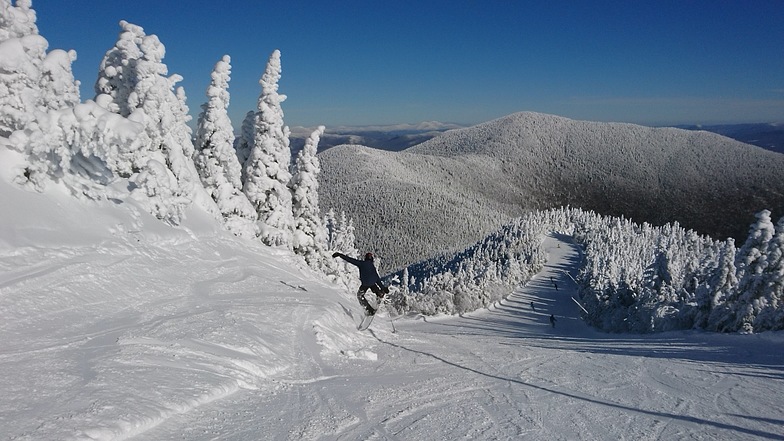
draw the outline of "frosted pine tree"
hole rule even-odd
[[[355,231],[352,219],[347,218],[345,211],[341,212],[340,217],[336,218],[333,210],[331,209],[328,214],[325,223],[328,228],[328,250],[335,252],[340,252],[352,256],[357,256],[359,252],[356,247]]]
[[[36,22],[36,15],[30,1],[17,1],[14,7],[9,0],[0,0],[0,51],[3,55],[0,59],[0,136],[11,137],[11,147],[23,154],[26,164],[18,169],[21,173],[13,179],[17,182],[42,191],[46,175],[57,179],[68,172],[71,154],[69,144],[59,138],[63,131],[52,133],[50,129],[60,127],[58,110],[71,108],[79,103],[78,82],[74,80],[71,65],[77,54],[73,51],[53,50],[47,53],[48,41],[39,34]]]
[[[32,0],[17,0],[13,6],[10,0],[0,0],[0,42],[15,38],[19,38],[31,35],[38,35],[37,20],[36,13],[32,8]]]
[[[767,248],[767,264],[764,290],[754,301],[754,308],[756,315],[753,325],[755,332],[784,329],[784,217],[781,217],[775,227],[775,233]]]
[[[250,153],[254,144],[255,120],[256,113],[253,111],[248,111],[242,123],[240,134],[235,141],[235,148],[239,163],[241,166],[241,170],[242,182],[245,183],[245,166],[250,155]]]
[[[345,212],[341,212],[341,216],[337,218],[333,209],[330,209],[324,217],[324,225],[327,231],[327,253],[339,252],[351,256],[358,256],[358,251],[355,245],[355,239],[353,222],[347,218]],[[351,292],[359,286],[359,281],[354,267],[349,268],[347,263],[341,259],[335,261],[335,275]]]
[[[728,238],[720,250],[717,266],[707,279],[704,285],[698,286],[696,295],[698,310],[695,326],[709,330],[720,331],[729,330],[730,322],[734,317],[735,302],[730,300],[737,290],[738,281],[735,260],[737,254],[734,239]]]
[[[265,71],[260,80],[262,91],[258,101],[258,109],[255,115],[253,146],[245,166],[245,180],[243,184],[243,190],[258,214],[262,241],[267,245],[292,247],[293,220],[291,194],[288,187],[291,176],[289,169],[291,162],[291,154],[289,146],[289,129],[284,124],[281,104],[287,96],[278,93],[278,84],[281,74],[280,52],[276,49],[270,57]]]
[[[9,136],[13,131],[25,128],[35,117],[35,111],[56,110],[79,103],[79,84],[73,77],[71,66],[76,57],[75,51],[53,50],[47,53],[48,43],[39,33],[36,23],[36,14],[29,0],[17,1],[14,7],[9,0],[0,0],[0,51],[4,55],[0,60],[0,136]]]
[[[259,234],[256,224],[257,214],[242,191],[241,168],[233,147],[233,130],[228,113],[230,98],[228,90],[231,70],[230,57],[226,54],[215,66],[211,75],[211,82],[207,89],[208,101],[203,105],[197,124],[195,143],[195,164],[203,185],[216,204],[228,229],[240,237],[254,238]]]
[[[214,206],[202,188],[192,159],[194,148],[191,139],[191,131],[187,124],[190,119],[187,112],[184,91],[175,85],[183,78],[178,75],[168,76],[168,68],[162,61],[165,54],[165,47],[155,35],[146,35],[141,27],[121,20],[122,31],[115,46],[106,53],[100,65],[99,77],[95,86],[98,102],[101,95],[107,95],[111,98],[107,104],[108,109],[127,117],[136,114],[143,123],[150,141],[143,149],[123,152],[123,168],[138,172],[150,167],[155,168],[148,171],[158,178],[138,180],[139,176],[130,178],[137,187],[132,193],[160,218],[173,224],[180,223],[185,209],[195,200],[199,200],[206,208],[213,210]],[[171,186],[160,174],[159,166],[151,161],[163,164],[170,173]],[[160,183],[161,188],[151,187]]]
[[[325,130],[325,126],[319,126],[309,137],[302,150],[298,153],[294,166],[294,171],[289,185],[292,195],[292,206],[294,219],[293,248],[296,253],[302,255],[311,267],[317,268],[322,266],[322,262],[329,261],[325,259],[327,242],[327,232],[320,216],[318,197],[318,175],[320,171],[319,159],[316,155],[319,139]]]
[[[768,249],[775,234],[775,227],[770,218],[770,211],[764,210],[756,214],[757,222],[751,226],[749,237],[739,251],[737,258],[737,263],[739,278],[735,329],[746,332],[754,331],[753,323],[760,310],[759,298],[764,297],[770,276],[768,257]]]

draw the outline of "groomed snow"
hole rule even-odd
[[[784,431],[781,409],[784,392],[784,338],[779,332],[747,336],[684,332],[643,336],[612,335],[595,332],[580,322],[567,271],[574,271],[577,249],[564,236],[544,239],[551,260],[540,275],[496,307],[460,317],[378,317],[367,333],[356,332],[360,312],[354,296],[318,279],[287,253],[223,233],[208,214],[192,211],[181,228],[167,227],[129,200],[96,204],[77,201],[55,188],[43,195],[19,190],[0,180],[0,203],[5,208],[0,225],[0,438],[13,440],[320,439],[780,439]],[[558,318],[554,329],[547,320],[551,312]]]

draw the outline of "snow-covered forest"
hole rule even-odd
[[[634,332],[641,333],[687,329],[747,333],[784,329],[784,217],[774,224],[767,209],[758,213],[745,242],[737,249],[733,238],[717,241],[681,227],[676,223],[659,227],[635,223],[623,218],[605,217],[573,207],[531,213],[515,220],[480,242],[453,256],[435,258],[409,267],[388,278],[400,282],[401,292],[394,305],[400,312],[412,310],[430,313],[463,313],[492,305],[520,284],[524,284],[541,269],[547,258],[541,248],[541,237],[553,233],[571,237],[583,248],[580,273],[569,281],[577,285],[584,320],[597,328],[611,332]]]
[[[177,228],[195,205],[237,236],[290,252],[326,279],[356,289],[355,273],[331,258],[331,252],[357,253],[354,220],[339,209],[322,212],[319,198],[321,165],[316,147],[326,128],[319,126],[293,155],[281,105],[287,97],[277,90],[282,71],[281,51],[273,50],[261,75],[258,108],[249,111],[237,137],[228,117],[231,58],[227,55],[216,61],[195,133],[188,127],[188,106],[179,75],[167,72],[164,43],[138,25],[122,21],[118,38],[108,49],[98,69],[93,98],[79,97],[79,83],[70,70],[76,53],[51,48],[36,26],[36,14],[29,0],[1,0],[0,9],[0,139],[16,185],[37,192],[60,187],[81,201],[133,200],[165,224]],[[784,328],[784,220],[774,225],[770,211],[760,211],[745,243],[736,249],[733,239],[718,241],[672,224],[656,227],[573,207],[527,212],[521,204],[535,195],[519,193],[529,175],[517,175],[517,190],[506,182],[485,178],[498,167],[475,153],[503,156],[504,140],[486,124],[477,131],[453,133],[398,155],[411,158],[424,170],[439,170],[441,174],[418,173],[419,185],[428,192],[416,205],[427,205],[440,195],[440,201],[474,211],[477,216],[462,226],[467,239],[514,213],[522,216],[457,255],[417,263],[395,275],[401,284],[393,303],[398,310],[428,313],[462,313],[493,304],[535,274],[547,258],[540,249],[541,237],[552,232],[572,236],[585,249],[578,282],[585,321],[603,330],[641,332],[690,328],[729,332],[755,332]],[[637,152],[631,159],[661,170],[647,182],[636,182],[629,201],[645,200],[654,187],[656,199],[668,200],[678,173],[668,167],[675,161],[670,152],[654,157]],[[634,177],[608,171],[588,152],[574,152],[583,171],[571,181],[552,185],[554,202],[561,203],[585,181],[603,181],[602,189],[620,179],[634,183]],[[396,240],[390,222],[406,215],[409,188],[389,181],[387,188],[399,194],[389,197],[398,215],[363,218],[361,228],[374,231],[382,244]],[[479,192],[457,186],[446,175],[460,172],[463,161],[485,166]],[[449,219],[438,215],[427,225],[409,224],[424,241]],[[691,170],[702,184],[702,173],[724,173],[721,157]],[[571,123],[567,136],[592,138],[595,125]],[[763,165],[770,156],[727,148],[737,157]],[[500,188],[516,195],[487,207],[483,195],[498,194]],[[655,134],[640,128],[625,133],[641,145]],[[683,146],[706,151],[705,137],[695,135]],[[489,140],[467,152],[460,149],[477,136]],[[703,188],[713,201],[722,198],[707,182]],[[748,173],[767,179],[761,165]],[[360,157],[365,151],[347,147],[342,149]],[[535,162],[543,157],[532,154],[520,162]],[[396,263],[411,258],[389,253]],[[667,131],[673,140],[682,134]],[[427,153],[427,162],[416,156]]]
[[[122,20],[117,41],[106,53],[98,69],[94,97],[80,100],[78,82],[70,72],[76,53],[48,49],[49,44],[36,27],[36,13],[30,1],[20,0],[14,5],[4,0],[0,17],[0,134],[4,148],[14,152],[14,183],[41,192],[48,186],[64,186],[76,199],[109,200],[127,194],[163,222],[173,226],[180,224],[189,206],[196,205],[212,213],[230,231],[239,236],[288,249],[301,256],[313,268],[333,279],[352,283],[352,277],[325,252],[340,242],[352,243],[353,239],[340,237],[341,231],[349,231],[349,225],[335,224],[346,217],[331,220],[329,232],[318,206],[318,159],[315,154],[323,126],[315,131],[293,159],[281,104],[287,98],[277,90],[281,74],[281,51],[274,50],[259,81],[261,88],[257,109],[249,111],[242,133],[236,140],[229,116],[231,60],[228,54],[216,62],[194,134],[190,129],[185,91],[176,84],[183,79],[178,74],[170,74],[164,61],[165,47],[156,35],[147,35],[142,27]]]

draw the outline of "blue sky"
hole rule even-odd
[[[475,124],[520,111],[534,111],[587,120],[629,122],[649,125],[760,122],[784,122],[784,0],[658,0],[590,1],[586,0],[512,1],[489,0],[465,1],[354,0],[342,1],[251,0],[246,1],[158,0],[34,0],[39,30],[53,48],[77,50],[74,74],[82,83],[82,100],[94,98],[93,86],[102,55],[116,42],[121,19],[142,26],[147,34],[156,34],[167,48],[166,63],[170,72],[182,75],[191,113],[197,115],[214,65],[224,53],[232,56],[231,115],[237,127],[244,113],[255,108],[260,89],[258,82],[271,51],[280,48],[283,72],[279,91],[289,96],[282,106],[289,126],[390,124],[435,121]]]

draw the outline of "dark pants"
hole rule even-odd
[[[369,288],[378,298],[380,300],[388,290],[380,283],[377,283],[373,285],[361,285],[357,293],[357,297],[361,305],[365,310],[369,312],[373,311],[373,308],[365,297],[365,293]]]

